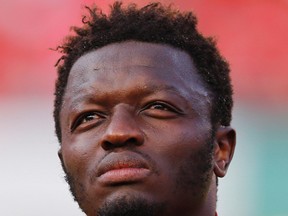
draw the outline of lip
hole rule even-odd
[[[123,152],[121,153],[111,153],[106,156],[100,163],[97,170],[97,178],[99,182],[104,185],[112,185],[124,183],[130,183],[142,181],[144,179],[152,172],[148,165],[148,162],[144,159],[139,154],[132,152]]]

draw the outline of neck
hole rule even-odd
[[[194,215],[201,216],[217,216],[216,211],[217,193],[216,177],[217,176],[213,175],[210,186],[209,190],[207,194],[206,199],[203,203],[203,204],[199,209],[198,213]]]

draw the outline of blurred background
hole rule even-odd
[[[198,18],[200,31],[207,36],[214,36],[217,40],[220,51],[230,63],[235,94],[234,118],[232,124],[237,129],[237,148],[227,176],[220,180],[218,195],[218,216],[288,216],[288,18],[288,0],[193,0],[189,1],[179,0],[161,0],[166,4],[173,3],[178,9],[194,11]],[[85,12],[84,5],[94,3],[90,0],[52,0],[48,1],[28,0],[0,0],[0,173],[0,216],[40,216],[62,215],[77,216],[83,215],[69,193],[57,155],[59,145],[55,136],[52,116],[53,108],[53,91],[56,72],[54,65],[60,55],[48,48],[55,48],[69,32],[70,25],[80,25],[82,16]],[[112,0],[94,0],[106,12]],[[142,6],[149,1],[140,1],[136,1]]]

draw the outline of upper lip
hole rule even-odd
[[[148,163],[146,161],[142,156],[136,153],[132,152],[123,152],[115,153],[113,152],[109,154],[99,163],[97,170],[97,177],[99,177],[107,172],[111,170],[127,168],[144,168],[149,169]]]

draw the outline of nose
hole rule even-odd
[[[139,146],[143,144],[144,140],[144,136],[136,120],[136,116],[127,107],[117,107],[113,113],[110,120],[109,125],[108,125],[104,134],[101,140],[101,145],[104,150],[110,150],[116,148],[125,147],[131,145]]]

